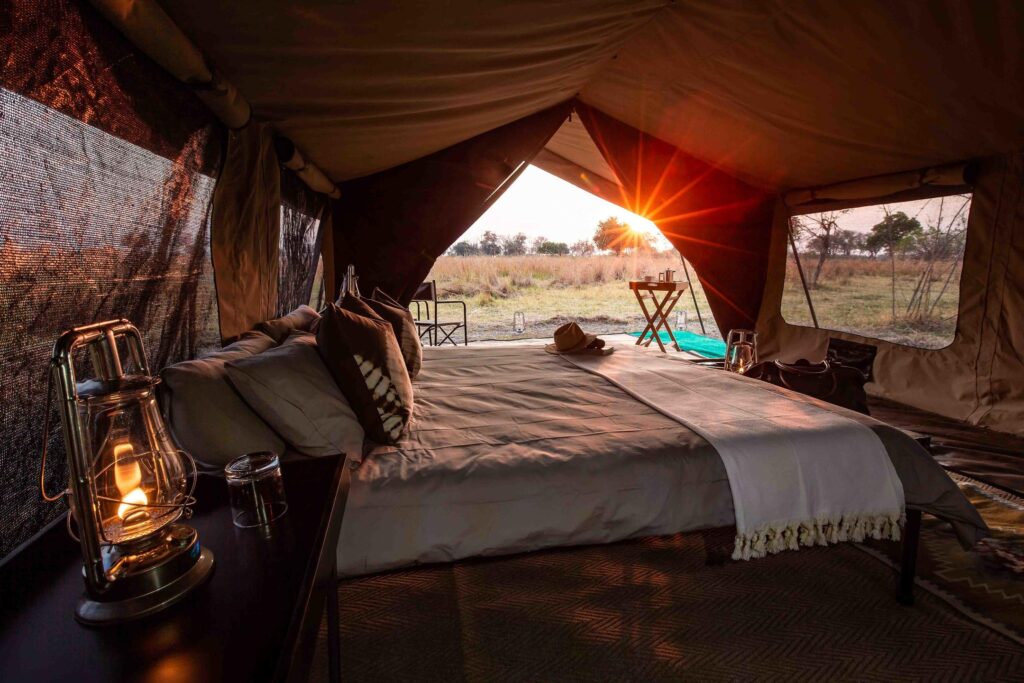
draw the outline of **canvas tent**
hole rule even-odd
[[[830,332],[787,324],[780,314],[788,216],[820,202],[870,203],[886,197],[926,196],[969,183],[974,193],[956,339],[947,349],[928,351],[879,342],[875,393],[970,422],[1022,434],[1021,295],[1020,233],[1024,219],[1024,127],[1024,7],[1013,2],[788,2],[612,0],[415,3],[248,2],[117,0],[15,2],[0,9],[3,103],[2,268],[11,283],[2,298],[19,333],[5,336],[3,405],[5,501],[3,554],[55,513],[21,500],[32,482],[46,351],[59,329],[82,321],[82,301],[97,317],[129,316],[144,328],[159,365],[189,356],[307,298],[318,251],[332,287],[337,266],[353,262],[365,279],[407,299],[435,260],[531,162],[596,194],[650,217],[695,267],[720,328],[758,326],[768,356],[820,358]],[[73,280],[107,283],[72,295],[59,289],[45,257],[57,244],[81,255],[63,265]],[[127,244],[129,260],[112,255]]]

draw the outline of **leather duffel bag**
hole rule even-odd
[[[758,363],[745,372],[746,376],[758,379],[837,405],[865,414],[869,414],[865,387],[867,376],[859,369],[827,361],[812,363],[802,360],[789,364],[777,360]]]

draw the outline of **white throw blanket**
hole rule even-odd
[[[647,405],[695,431],[711,443],[723,460],[731,489],[737,529],[733,558],[746,560],[787,549],[872,538],[899,539],[904,503],[903,487],[882,442],[870,428],[851,419],[823,409],[792,392],[780,393],[754,379],[627,347],[609,356],[563,356],[575,366],[603,377]]]

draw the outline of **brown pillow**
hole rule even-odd
[[[325,309],[316,335],[318,351],[342,393],[351,405],[368,436],[379,443],[396,443],[411,419],[413,407],[413,394],[412,385],[399,347],[389,323],[379,318],[364,316],[330,303]]]
[[[408,310],[408,308],[404,306],[384,291],[378,287],[375,287],[370,298],[376,301],[388,304],[394,307],[403,309],[404,310]]]
[[[371,298],[363,301],[380,316],[391,324],[401,349],[410,378],[415,378],[421,369],[422,364],[423,352],[415,319],[409,309],[402,306],[379,288],[375,288]]]
[[[341,299],[336,304],[345,310],[373,319],[380,320],[385,320],[380,316],[370,307],[366,301],[357,296],[345,293]]]
[[[309,306],[301,305],[296,309],[282,317],[258,323],[255,329],[271,337],[276,344],[281,344],[290,334],[294,330],[311,331],[319,318],[319,314]]]

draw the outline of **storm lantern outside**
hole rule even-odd
[[[70,475],[70,505],[84,559],[85,595],[79,602],[75,616],[84,623],[120,622],[148,615],[177,601],[203,582],[213,568],[213,553],[199,545],[197,531],[179,521],[189,515],[195,478],[195,462],[174,444],[163,421],[154,392],[160,378],[151,376],[139,331],[125,319],[76,328],[64,333],[55,345],[51,364],[52,380],[59,386],[62,422]],[[95,377],[83,379],[76,374],[75,361],[79,351],[88,351]],[[123,344],[135,372],[126,374],[118,346]]]

